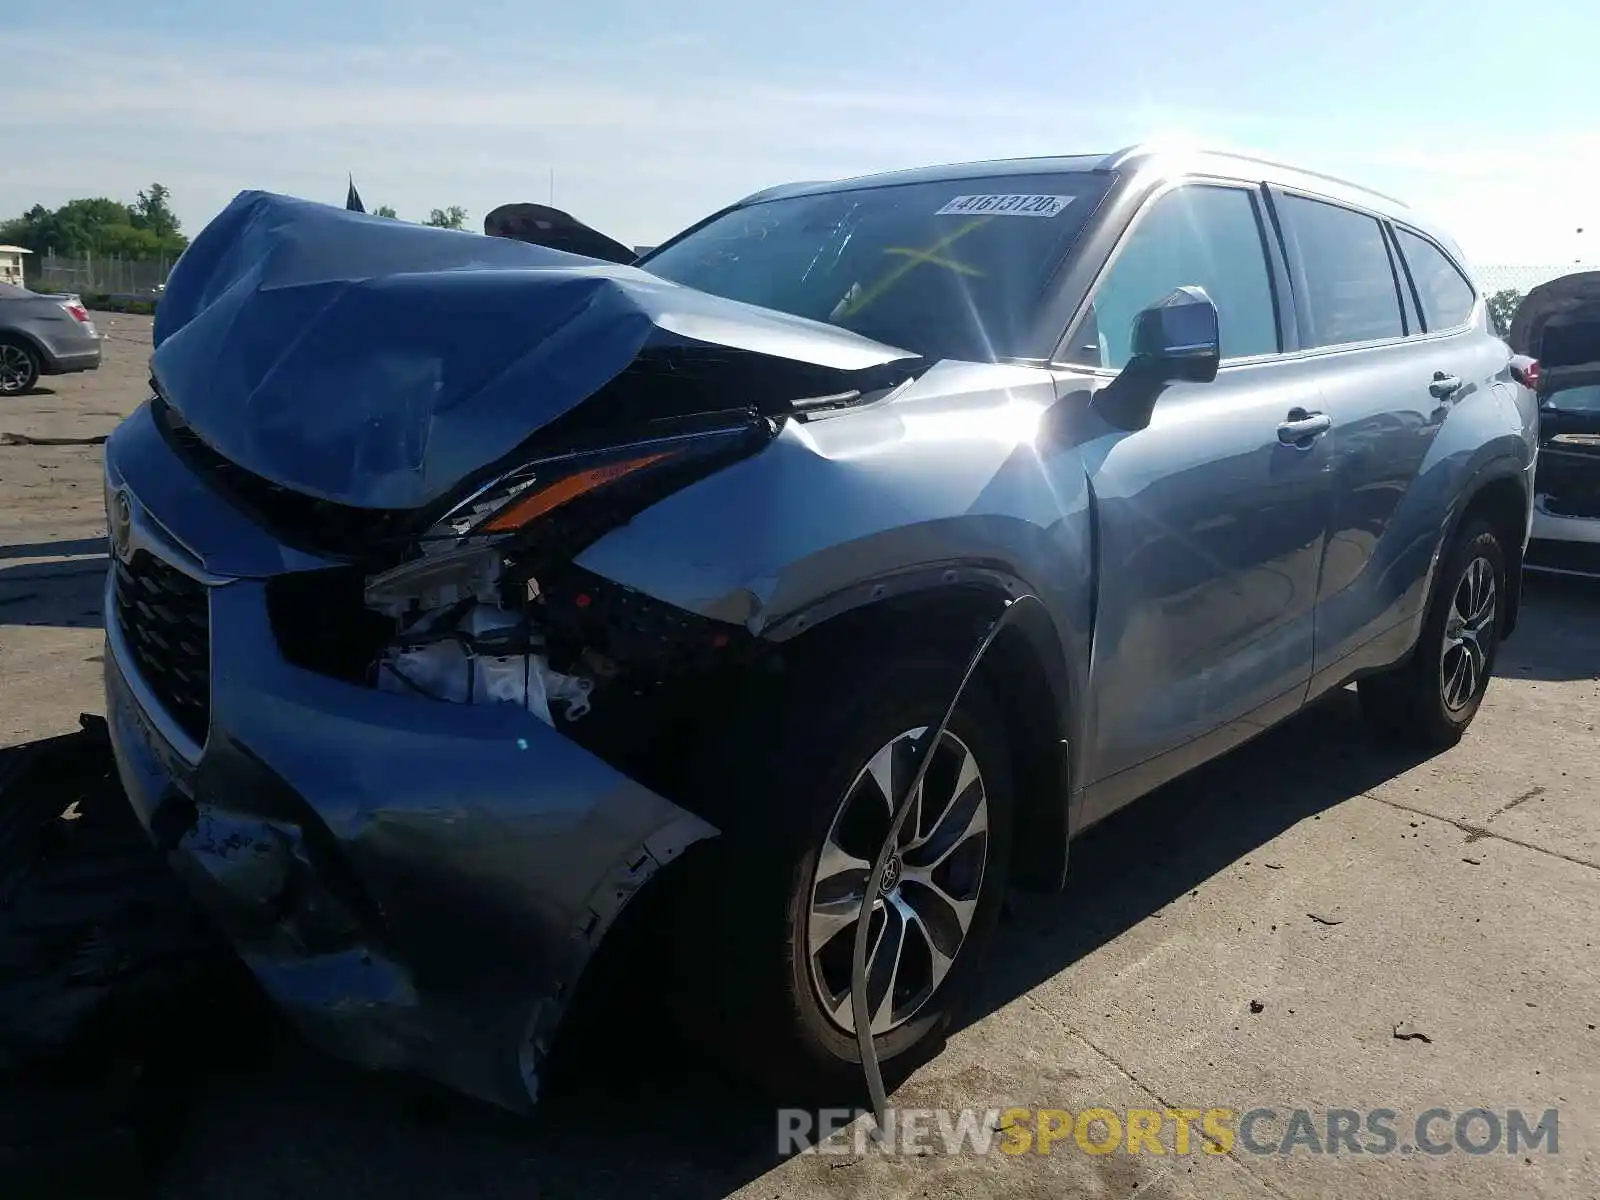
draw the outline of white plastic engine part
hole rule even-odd
[[[467,638],[521,623],[514,614],[481,605],[463,617],[458,626],[465,638],[450,637],[420,645],[392,649],[379,664],[377,686],[382,691],[424,695],[444,701],[475,704],[517,703],[547,724],[552,724],[551,703],[563,704],[565,717],[572,721],[587,713],[593,680],[554,671],[541,653],[503,655],[475,654]]]

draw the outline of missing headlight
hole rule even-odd
[[[567,721],[576,720],[588,712],[592,678],[555,671],[549,664],[542,635],[524,615],[486,604],[469,604],[445,613],[431,612],[404,629],[377,664],[376,686],[383,691],[416,694],[440,701],[469,704],[514,703],[546,723],[554,725],[553,713],[558,710]]]

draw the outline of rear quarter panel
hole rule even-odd
[[[1421,440],[1426,443],[1415,464],[1415,473],[1404,485],[1359,575],[1336,591],[1325,578],[1324,597],[1318,616],[1318,672],[1312,692],[1335,685],[1352,672],[1386,665],[1411,647],[1419,631],[1444,549],[1471,498],[1490,480],[1507,476],[1527,487],[1536,443],[1536,417],[1529,396],[1509,376],[1505,344],[1475,328],[1458,335],[1418,341],[1404,346],[1407,371],[1417,376],[1422,400],[1411,420],[1377,432],[1376,442]],[[1454,400],[1429,402],[1424,383],[1436,369],[1461,376],[1465,385]]]
[[[93,352],[99,345],[99,339],[89,333],[84,325],[73,318],[54,300],[42,298],[0,302],[0,332],[12,331],[25,337],[42,352],[46,371],[56,368],[63,360]]]

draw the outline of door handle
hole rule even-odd
[[[1430,395],[1436,399],[1443,400],[1448,399],[1461,389],[1463,385],[1462,380],[1458,376],[1449,375],[1442,371],[1436,371],[1429,386]]]
[[[1286,420],[1278,425],[1277,430],[1280,442],[1303,450],[1310,449],[1315,439],[1332,428],[1332,419],[1325,413],[1308,411],[1297,407],[1290,410]]]

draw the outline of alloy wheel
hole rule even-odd
[[[32,362],[27,352],[21,347],[9,344],[0,344],[0,394],[12,394],[20,392],[29,384],[33,371]]]
[[[961,739],[947,731],[936,746],[871,908],[868,947],[868,1009],[874,1034],[888,1033],[909,1020],[938,992],[971,928],[989,854],[989,801],[976,757]],[[818,857],[811,887],[805,950],[814,993],[833,1024],[854,1033],[850,988],[852,952],[868,877],[887,835],[895,806],[915,774],[918,750],[930,734],[926,727],[905,731],[880,748],[863,767],[840,802]]]
[[[1497,610],[1497,600],[1494,568],[1487,558],[1480,556],[1470,561],[1456,587],[1446,619],[1440,669],[1441,696],[1448,711],[1458,713],[1468,708],[1488,674],[1488,656]]]

